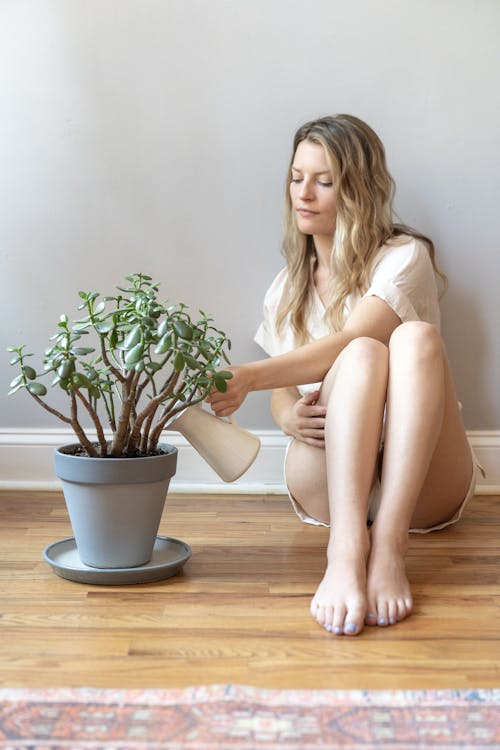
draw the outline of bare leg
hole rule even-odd
[[[472,461],[442,341],[436,329],[425,323],[408,323],[400,326],[394,332],[389,345],[390,361],[384,456],[383,461],[381,502],[372,531],[372,542],[367,575],[368,612],[366,623],[383,625],[392,624],[411,614],[412,600],[404,564],[409,528],[426,528],[451,518],[465,496],[472,476]]]
[[[366,525],[367,505],[378,455],[388,376],[388,349],[380,342],[367,338],[358,338],[346,347],[337,359],[323,384],[320,401],[328,406],[325,431],[326,447],[321,453],[326,464],[327,492],[323,483],[316,480],[316,492],[308,493],[293,466],[299,467],[296,460],[309,455],[319,468],[319,451],[300,444],[292,446],[287,463],[287,478],[291,492],[312,517],[325,522],[333,520],[327,552],[327,567],[323,578],[311,603],[311,615],[328,630],[337,634],[357,635],[362,630],[366,612],[366,568],[369,551],[369,539]],[[305,468],[303,461],[300,469],[303,476]]]

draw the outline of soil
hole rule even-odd
[[[164,455],[169,452],[158,447],[155,451],[149,452],[142,452],[137,449],[137,450],[131,453],[123,454],[120,456],[113,456],[109,455],[105,456],[97,456],[101,458],[140,458]],[[85,457],[92,457],[83,446],[79,445],[71,446],[71,450],[65,450],[64,454]],[[96,447],[99,451],[99,443],[93,443]]]

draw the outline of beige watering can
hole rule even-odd
[[[240,427],[232,417],[228,419],[217,417],[203,408],[200,403],[189,407],[183,412],[169,425],[167,429],[179,431],[225,482],[232,482],[239,478],[253,463],[260,449],[260,440],[255,435]]]

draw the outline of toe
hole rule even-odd
[[[333,606],[325,606],[324,609],[324,616],[323,625],[329,632],[333,632],[334,610]]]
[[[345,617],[344,626],[344,633],[347,635],[357,635],[362,631],[365,617],[365,608],[358,604],[349,607]]]
[[[335,608],[332,623],[333,627],[333,631],[336,635],[340,635],[344,634],[344,630],[346,614],[346,607],[340,605]]]
[[[405,603],[404,599],[401,598],[397,600],[397,612],[396,617],[398,622],[399,622],[406,618],[407,614],[406,604]]]
[[[391,599],[388,603],[387,607],[388,615],[388,621],[389,625],[395,625],[398,620],[398,607],[396,599]]]
[[[325,609],[323,606],[318,605],[316,609],[316,611],[313,615],[314,619],[321,625],[324,626],[325,622],[326,622]]]
[[[404,619],[410,615],[413,607],[413,603],[411,597],[406,597],[401,600],[401,604],[398,607],[398,612],[402,612],[402,616],[401,619]]]
[[[373,626],[377,625],[377,610],[376,605],[371,601],[368,605],[367,610],[365,617],[365,624],[369,626]]]
[[[386,601],[379,601],[377,605],[377,625],[384,627],[389,624],[389,619],[388,606]]]
[[[319,605],[318,604],[314,598],[311,602],[310,607],[310,611],[311,615],[314,620],[317,620],[318,610]]]
[[[312,618],[320,624],[322,624],[324,616],[324,610],[316,599],[312,599],[310,607],[310,611]]]
[[[363,627],[359,625],[351,620],[347,620],[345,624],[344,629],[344,634],[352,636],[359,634]]]

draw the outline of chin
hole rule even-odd
[[[311,235],[315,233],[314,219],[306,219],[301,217],[297,219],[297,227],[301,233]]]

